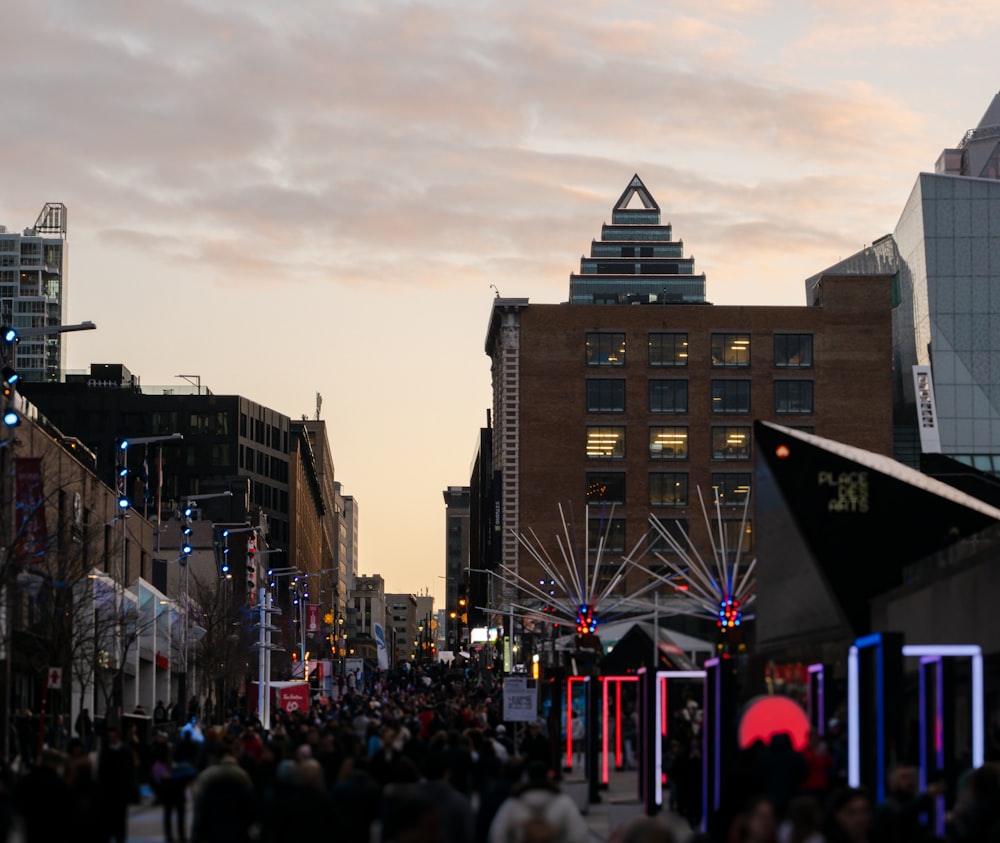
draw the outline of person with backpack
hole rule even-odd
[[[556,784],[548,778],[548,767],[540,762],[530,762],[526,769],[525,779],[501,806],[490,827],[487,843],[585,843],[588,839],[588,828],[574,800],[560,790]]]

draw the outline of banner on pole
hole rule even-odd
[[[388,661],[388,654],[384,630],[382,624],[375,622],[374,629],[377,651],[379,668],[383,670],[387,670],[389,666]]]
[[[311,604],[306,604],[306,629],[307,633],[314,634],[320,632],[320,608],[319,604]]]
[[[15,561],[24,564],[42,563],[48,542],[47,535],[41,458],[29,457],[17,457],[14,462],[16,507],[19,532],[15,534],[14,549]]]

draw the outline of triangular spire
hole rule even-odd
[[[1000,93],[996,93],[990,105],[984,114],[977,127],[981,129],[989,127],[1000,126]]]
[[[627,187],[615,205],[613,210],[626,210],[635,196],[638,196],[644,207],[648,210],[655,210],[659,212],[660,208],[647,189],[638,175],[635,174]]]

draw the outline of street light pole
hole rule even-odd
[[[128,492],[128,450],[130,446],[167,442],[180,442],[185,437],[180,433],[137,437],[120,437],[119,444],[122,460],[116,476],[116,487],[119,491],[118,504],[118,516],[122,522],[120,569],[114,593],[114,618],[116,637],[117,682],[119,690],[114,722],[120,723],[124,702],[124,684],[125,636],[123,612],[125,580],[127,573],[127,517],[131,504]]]
[[[268,571],[268,579],[261,578],[259,567],[261,563],[258,557],[282,551],[279,547],[274,549],[258,550],[255,555],[255,565],[259,568],[253,573],[257,583],[258,607],[258,641],[255,646],[258,650],[258,714],[265,734],[270,730],[270,689],[271,653],[274,648],[270,635],[276,629],[270,622],[270,614],[281,614],[281,608],[273,605],[273,599],[269,595],[268,583],[272,572]],[[255,526],[254,530],[259,531]]]

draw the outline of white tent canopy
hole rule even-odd
[[[717,651],[714,644],[677,631],[659,626],[657,638],[659,646],[667,653],[674,653],[686,655],[693,661],[697,661],[696,654],[711,655]],[[632,627],[638,626],[652,640],[654,636],[654,623],[624,620],[618,622],[601,625],[596,632],[606,653],[610,652]],[[576,633],[557,638],[555,644],[557,652],[574,650],[576,646]]]

